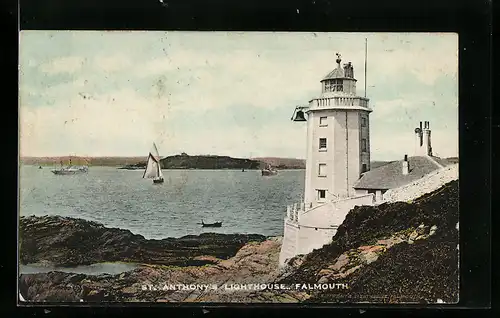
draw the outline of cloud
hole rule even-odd
[[[198,53],[188,50],[184,50],[177,53],[171,53],[167,56],[150,61],[143,66],[138,64],[136,71],[137,76],[143,78],[155,78],[164,79],[165,90],[171,98],[174,105],[195,110],[230,107],[236,107],[243,104],[259,107],[269,108],[280,107],[285,103],[289,102],[292,109],[295,105],[291,101],[301,101],[305,104],[311,98],[317,96],[320,92],[320,80],[326,71],[323,62],[314,58],[306,59],[299,56],[295,57],[286,57],[286,52],[255,52],[242,50],[220,53]],[[309,92],[317,92],[313,95],[308,95]]]
[[[343,63],[352,61],[359,95],[364,87],[364,34],[354,41],[352,35],[295,33],[269,34],[244,33],[209,36],[205,33],[169,33],[167,37],[161,33],[97,33],[72,33],[72,47],[64,58],[60,56],[65,49],[49,50],[43,54],[29,53],[25,44],[23,66],[37,65],[48,60],[37,69],[27,67],[21,82],[22,152],[32,154],[51,154],[71,151],[89,154],[138,155],[154,141],[158,142],[161,153],[215,153],[239,156],[282,156],[305,157],[305,130],[288,120],[295,106],[319,95],[321,91],[320,79],[335,67],[335,49],[342,49]],[[374,109],[371,118],[373,155],[401,156],[392,145],[405,145],[404,132],[408,130],[412,141],[412,130],[420,119],[451,125],[455,123],[458,109],[447,105],[455,105],[457,67],[457,41],[443,41],[436,35],[373,34],[369,37],[368,74],[368,96]],[[445,137],[436,136],[436,149],[448,149],[455,132],[448,133],[445,126],[435,126]],[[62,45],[69,39],[60,38]],[[124,42],[130,51],[124,51]]]
[[[137,65],[135,74],[142,78],[162,76],[174,79],[167,87],[174,103],[188,107],[212,108],[233,106],[242,103],[248,103],[254,106],[270,108],[280,106],[285,102],[300,101],[304,103],[320,94],[320,79],[335,67],[333,52],[329,50],[298,50],[291,54],[286,46],[280,49],[268,50],[260,49],[249,50],[241,49],[221,52],[215,51],[195,51],[187,49],[168,52],[165,56],[149,61],[144,65]],[[398,83],[402,76],[413,76],[425,86],[431,87],[438,78],[445,76],[456,80],[458,65],[456,57],[449,54],[438,54],[439,48],[396,50],[388,48],[387,50],[377,50],[370,52],[369,77],[370,84],[376,85],[382,83],[389,85]],[[346,51],[344,62],[353,61],[355,68],[355,75],[358,80],[358,91],[362,90],[364,83],[364,51]],[[431,100],[431,96],[417,96],[417,99]],[[407,86],[405,94],[413,88]],[[429,89],[428,94],[432,93]]]
[[[82,68],[83,63],[85,62],[84,58],[77,56],[70,56],[66,57],[62,57],[54,59],[49,62],[40,65],[40,70],[44,73],[50,74],[67,73],[74,73],[78,71]],[[32,61],[30,65],[34,63]]]
[[[278,121],[274,124],[256,129],[241,126],[237,127],[213,124],[203,125],[202,117],[194,126],[172,125],[168,123],[184,116],[189,119],[189,113],[182,109],[176,110],[163,107],[167,99],[144,98],[132,90],[121,90],[107,95],[93,96],[86,98],[79,96],[66,104],[60,104],[53,107],[44,107],[34,108],[22,107],[20,115],[21,125],[21,154],[26,155],[64,155],[68,148],[71,153],[96,156],[107,155],[141,155],[140,149],[147,153],[152,142],[156,142],[163,155],[185,152],[193,154],[215,154],[237,156],[285,155],[302,157],[305,152],[305,126],[300,127],[287,120]],[[303,141],[297,146],[299,140]]]
[[[385,52],[378,52],[374,54],[374,59],[386,60],[387,62],[382,65],[378,65],[376,71],[387,76],[394,76],[403,71],[411,72],[418,80],[427,85],[431,86],[441,76],[446,76],[452,78],[456,78],[458,71],[458,47],[454,50],[448,50],[446,55],[443,51],[440,55],[438,50],[432,50],[428,48],[423,48],[419,50],[395,50],[389,53]]]
[[[132,152],[143,147],[148,147],[154,141],[166,133],[161,124],[161,119],[169,114],[162,113],[162,108],[157,108],[155,102],[140,97],[133,90],[122,90],[105,95],[89,97],[80,95],[67,102],[50,107],[29,108],[21,107],[21,153],[40,153],[44,154],[53,153],[62,154],[60,149],[70,149],[75,152],[93,155],[104,155],[127,152],[127,145],[132,145]]]
[[[404,121],[410,119],[414,116],[420,116],[423,110],[427,112],[432,107],[436,107],[436,100],[434,99],[432,94],[421,96],[416,96],[412,94],[404,94],[403,97],[389,100],[377,100],[375,105],[371,105],[373,111],[370,116],[374,120],[381,120],[385,121],[390,120],[391,122],[398,121]],[[439,107],[441,111],[446,108],[441,104]],[[454,111],[458,112],[458,106],[455,108],[450,108]]]
[[[371,143],[370,148],[372,160],[395,160],[403,157],[405,153],[411,156],[415,154],[415,138],[413,129],[408,129],[397,134],[389,132],[378,132],[371,135],[370,142]],[[434,155],[445,158],[459,155],[458,154],[458,137],[459,131],[457,124],[457,129],[431,129],[431,143]]]
[[[49,87],[45,90],[38,92],[46,96],[57,97],[62,95],[66,93],[75,93],[85,88],[87,81],[81,78],[77,78],[72,81],[67,82]]]
[[[107,72],[111,72],[124,70],[133,65],[129,57],[128,57],[122,53],[121,54],[117,54],[109,56],[99,56],[95,57],[94,62],[96,67],[100,70]]]

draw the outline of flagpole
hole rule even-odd
[[[364,95],[365,99],[367,95],[367,38],[365,38],[365,69],[365,87],[364,91],[365,97]]]

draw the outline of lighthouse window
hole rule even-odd
[[[361,142],[361,147],[363,152],[366,152],[367,150],[367,144],[366,139],[362,139]]]
[[[326,197],[326,190],[317,190],[318,194],[318,200],[325,199]]]
[[[325,138],[319,138],[319,149],[322,150],[326,150],[327,146],[327,139]]]
[[[343,91],[343,80],[339,79],[333,79],[331,83],[331,91]]]
[[[327,117],[320,117],[319,121],[319,125],[322,126],[327,126]]]
[[[320,163],[318,167],[318,176],[321,177],[326,177],[326,164],[324,164]]]
[[[367,125],[367,121],[366,117],[361,117],[361,125],[362,127],[366,127]]]
[[[327,92],[331,91],[331,86],[329,81],[326,81],[325,83],[325,87],[324,91]]]

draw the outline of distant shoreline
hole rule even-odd
[[[260,170],[269,164],[278,170],[305,170],[305,159],[270,157],[244,158],[235,158],[227,156],[207,155],[188,155],[184,153],[179,155],[167,156],[161,160],[162,169],[175,170]],[[124,170],[141,170],[145,169],[147,157],[81,157],[71,156],[72,165],[86,165],[96,167],[112,167]],[[28,165],[47,167],[58,167],[62,164],[68,166],[70,157],[21,157],[18,162],[22,165]],[[371,170],[376,168],[395,160],[373,160],[371,163]],[[459,161],[458,157],[448,157],[444,159],[456,163]]]
[[[234,158],[229,156],[209,155],[189,155],[185,153],[180,153],[182,154],[169,156],[160,159],[162,169],[172,169],[223,170],[259,170],[268,165],[270,165],[279,170],[292,169],[305,169],[305,160],[301,159],[272,157],[251,158]],[[116,167],[120,169],[129,170],[137,170],[144,169],[146,165],[147,157],[87,157],[68,156],[64,157],[21,157],[20,162],[25,165],[56,166],[65,165],[69,165],[70,162],[75,165],[102,166]]]
[[[240,171],[243,169],[235,168],[219,168],[215,169],[209,168],[162,168],[162,170],[197,170],[212,171],[229,170]],[[144,167],[133,169],[128,168],[120,165],[92,165],[89,167],[112,168],[119,170],[142,171],[145,169]],[[40,166],[43,168],[54,168],[53,164],[29,164],[21,163],[21,166],[25,166],[36,167]],[[282,168],[278,171],[297,170],[305,170],[305,168]],[[246,171],[261,171],[257,168],[258,169],[253,169],[244,169],[246,173]],[[56,165],[55,167],[57,167],[60,165]]]

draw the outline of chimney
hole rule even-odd
[[[420,136],[421,132],[419,128],[417,126],[414,131],[415,135],[414,140],[414,155],[417,156],[420,150]]]
[[[407,154],[405,154],[403,162],[402,171],[403,175],[408,175],[409,171],[409,165],[408,158]]]
[[[423,154],[427,156],[432,156],[431,137],[430,122],[426,120],[423,133]]]

